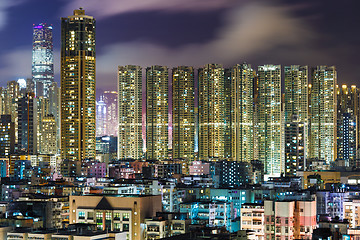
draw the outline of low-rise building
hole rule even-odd
[[[69,196],[70,210],[69,217],[70,223],[81,223],[96,224],[98,230],[120,231],[127,232],[129,240],[139,240],[144,238],[144,230],[145,218],[149,218],[162,210],[161,201],[161,195],[155,196],[137,195],[126,197],[101,195],[97,196],[86,196]]]

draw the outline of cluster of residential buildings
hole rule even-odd
[[[0,88],[0,169],[1,185],[0,208],[0,239],[83,239],[274,239],[278,240],[303,239],[360,239],[359,160],[359,144],[360,94],[357,86],[337,85],[337,73],[334,66],[299,66],[261,65],[256,70],[246,63],[227,68],[219,64],[208,64],[196,70],[189,66],[169,67],[156,65],[146,68],[144,74],[141,66],[130,65],[118,67],[118,90],[102,92],[96,102],[96,53],[95,48],[96,20],[79,8],[70,16],[61,19],[61,87],[54,80],[52,26],[44,23],[33,26],[33,47],[32,78],[8,82],[6,87]]]

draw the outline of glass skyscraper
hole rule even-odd
[[[33,40],[32,63],[32,79],[34,84],[36,97],[41,96],[48,97],[49,91],[50,86],[54,80],[53,40],[52,30],[52,26],[45,23],[41,23],[33,26]]]

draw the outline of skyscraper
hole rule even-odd
[[[159,66],[154,66],[146,68],[146,151],[146,155],[147,159],[162,160],[168,158],[168,120],[169,116],[168,112],[168,68],[165,66]]]
[[[56,138],[57,134],[56,130],[57,130],[56,126],[55,117],[52,115],[48,115],[43,117],[41,124],[42,125],[41,127],[42,131],[40,145],[41,153],[44,154],[57,154],[58,152],[57,140]]]
[[[99,101],[96,101],[96,127],[97,125],[96,131],[96,135],[97,137],[101,137],[106,135],[105,133],[107,129],[107,123],[106,119],[107,109],[102,97],[101,95]]]
[[[282,151],[283,153],[283,141],[282,137],[283,123],[281,111],[281,65],[265,65],[258,67],[259,89],[258,104],[259,118],[258,122],[259,128],[259,138],[258,142],[259,146],[259,159],[264,165],[264,173],[270,176],[280,176],[284,169]]]
[[[316,158],[319,160],[323,160],[328,164],[335,160],[336,154],[336,149],[335,145],[336,141],[336,91],[337,73],[334,66],[318,66],[311,70],[310,115],[310,150],[310,158]]]
[[[53,51],[53,45],[52,26],[45,23],[41,23],[33,26],[33,39],[32,62],[32,80],[34,84],[35,88],[35,93],[36,97],[41,96],[48,97],[49,91],[50,86],[54,80]]]
[[[139,159],[143,156],[142,124],[142,69],[140,66],[128,65],[126,66],[118,66],[118,115],[119,113],[118,120],[119,129],[118,136],[118,159],[128,158]]]
[[[26,95],[19,99],[18,106],[18,147],[21,152],[28,154],[37,154],[37,137],[36,114],[36,110],[35,106],[36,106],[34,93],[26,93]]]
[[[232,157],[235,161],[248,162],[254,159],[254,113],[253,108],[254,100],[253,89],[255,78],[254,71],[249,64],[243,63],[245,64],[239,64],[233,67],[232,72],[232,91],[231,95],[232,105],[232,153]]]
[[[224,158],[225,115],[225,98],[224,93],[225,89],[224,84],[224,68],[218,64],[209,64],[199,69],[198,79],[199,78],[199,121],[199,156],[201,160],[206,160],[210,158]]]
[[[297,171],[304,171],[306,166],[306,157],[305,159],[306,154],[305,143],[306,145],[305,136],[305,132],[306,128],[304,123],[298,121],[297,115],[293,115],[292,120],[285,123],[285,151],[284,155],[285,159],[285,175],[292,177],[297,176]]]
[[[195,105],[194,71],[193,67],[181,66],[172,69],[172,137],[173,144],[172,142],[173,159],[182,158],[189,160],[194,160],[195,140],[195,114],[194,103]]]
[[[106,104],[106,110],[107,108],[106,117],[106,130],[105,134],[109,136],[117,136],[118,132],[118,93],[115,91],[104,91],[103,95],[102,95],[104,103]]]
[[[84,9],[74,10],[73,15],[66,18],[62,18],[61,27],[61,154],[63,159],[79,161],[87,159],[95,158],[96,128],[95,115],[95,87],[96,83],[95,74],[96,57],[95,50],[95,19],[91,16],[85,15]]]
[[[297,171],[304,171],[305,169],[308,148],[307,148],[309,139],[308,132],[309,123],[308,110],[309,109],[308,94],[309,90],[308,85],[308,66],[290,65],[292,66],[285,66],[284,70],[285,80],[284,106],[285,110],[284,114],[285,116],[285,151],[284,155],[285,159],[285,174],[288,176],[295,176]]]
[[[356,152],[358,147],[357,138],[357,127],[358,121],[357,117],[358,113],[358,90],[354,85],[349,88],[347,85],[342,85],[341,87],[337,87],[337,159],[345,161],[345,165],[352,167],[354,166],[354,161],[356,158]]]
[[[285,122],[292,122],[292,116],[295,115],[297,116],[297,121],[307,124],[308,120],[308,66],[291,65],[293,66],[284,66],[285,78]]]
[[[4,157],[5,156],[9,156],[14,152],[15,142],[15,125],[13,121],[12,123],[11,116],[12,115],[0,115],[0,156]]]

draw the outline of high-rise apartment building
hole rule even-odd
[[[324,161],[328,164],[335,160],[336,156],[336,115],[337,111],[336,96],[336,91],[337,73],[334,66],[318,66],[311,70],[310,106],[310,143],[309,141],[310,158],[316,158]]]
[[[95,114],[95,88],[96,82],[95,67],[96,63],[95,42],[95,19],[91,16],[85,15],[84,9],[74,10],[73,15],[66,18],[62,18],[61,27],[61,154],[63,159],[73,160],[78,161],[95,158],[96,129]]]
[[[57,154],[58,152],[57,139],[57,131],[55,117],[52,115],[47,115],[42,118],[41,126],[42,132],[40,140],[40,145],[41,153],[44,154]]]
[[[57,151],[58,153],[60,149],[61,137],[61,132],[60,128],[61,124],[60,117],[60,105],[61,99],[60,101],[61,94],[60,89],[58,86],[57,82],[53,82],[50,86],[49,97],[49,114],[53,116],[54,116],[56,125],[56,137]]]
[[[146,158],[149,159],[160,160],[168,158],[168,137],[168,120],[169,116],[168,105],[168,68],[165,66],[159,66],[155,65],[147,68],[146,71]]]
[[[53,40],[52,30],[52,26],[45,23],[41,23],[33,26],[33,39],[32,62],[32,80],[35,87],[35,96],[38,97],[39,96],[48,97],[50,89],[49,90],[50,86],[54,80]]]
[[[285,149],[284,153],[285,161],[285,175],[288,176],[293,177],[297,176],[297,171],[305,171],[306,163],[306,135],[305,137],[306,127],[303,122],[299,122],[297,115],[293,115],[293,118],[291,122],[285,122],[285,129],[284,133],[285,137]]]
[[[36,106],[34,93],[27,93],[26,95],[19,99],[18,106],[18,149],[22,152],[28,154],[37,154],[37,137],[36,110],[35,106]]]
[[[225,115],[224,77],[224,68],[219,64],[209,64],[199,69],[198,77],[199,91],[198,99],[199,103],[198,109],[199,115],[199,157],[202,161],[211,158],[224,158]]]
[[[293,66],[284,66],[285,80],[285,122],[292,122],[292,116],[297,115],[298,121],[306,123],[308,122],[308,66],[291,65]]]
[[[37,152],[43,154],[42,148],[41,150],[42,145],[41,143],[44,139],[42,135],[43,133],[43,128],[42,130],[43,124],[43,118],[49,114],[49,98],[47,98],[43,96],[39,96],[34,99],[34,106],[36,117],[36,128],[37,148]]]
[[[309,106],[308,99],[308,66],[291,65],[284,67],[285,82],[284,105],[285,131],[285,150],[284,155],[285,159],[285,174],[289,176],[296,176],[296,171],[304,171],[306,162],[308,141],[309,140],[308,133],[309,120],[308,113]]]
[[[258,124],[259,138],[258,142],[259,148],[259,159],[264,165],[264,173],[270,176],[280,176],[284,169],[283,162],[283,131],[283,123],[281,107],[281,65],[265,65],[258,67],[258,79],[259,83],[258,102]]]
[[[195,105],[194,71],[193,67],[181,66],[172,69],[172,141],[173,159],[182,158],[189,160],[194,160],[195,140],[195,116],[194,103]]]
[[[231,94],[232,106],[231,116],[232,126],[232,157],[234,161],[249,162],[254,159],[254,100],[253,89],[255,77],[254,75],[254,71],[249,64],[243,63],[245,64],[239,64],[233,67],[232,72],[232,90]]]
[[[15,144],[15,124],[11,119],[11,115],[0,115],[0,156],[3,157],[8,157],[14,152]]]
[[[129,65],[125,66],[119,66],[118,69],[118,122],[119,127],[118,138],[118,159],[128,158],[139,159],[143,156],[142,124],[142,69],[140,66]]]
[[[232,69],[230,68],[225,68],[224,71],[224,77],[223,81],[224,91],[224,158],[230,159],[232,156],[232,110],[233,112],[232,105]]]
[[[337,86],[337,159],[345,161],[345,165],[352,167],[354,166],[354,161],[356,158],[356,153],[358,146],[357,138],[358,136],[357,126],[358,124],[358,89],[354,85],[349,88],[347,85],[342,85],[341,87]]]

